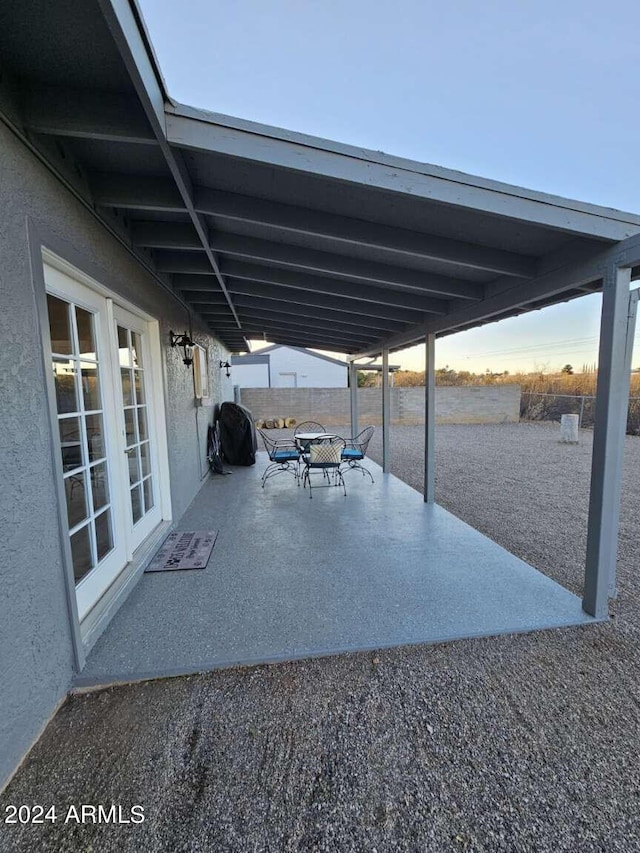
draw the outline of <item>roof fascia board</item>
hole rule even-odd
[[[215,152],[266,164],[412,196],[552,228],[561,232],[579,234],[609,241],[625,239],[640,231],[640,216],[481,178],[462,173],[337,143],[214,114],[176,104],[166,110],[167,138],[172,145],[202,151]]]
[[[149,117],[155,134],[161,133],[162,137],[166,139],[165,103],[168,97],[164,87],[164,82],[150,45],[146,32],[142,27],[142,18],[138,8],[133,6],[131,0],[97,0],[101,9],[143,106]],[[149,106],[154,117],[149,116]]]
[[[208,227],[203,216],[196,211],[193,204],[193,189],[188,171],[180,152],[174,152],[167,141],[165,114],[165,91],[157,74],[155,59],[147,50],[146,32],[142,29],[140,12],[137,7],[132,7],[130,0],[98,0],[105,17],[163,154],[213,270],[239,329],[240,323],[218,267],[217,260],[209,245]]]
[[[231,362],[232,366],[237,366],[245,364],[269,364],[269,355],[247,353],[243,355],[231,355]]]
[[[467,306],[444,317],[427,319],[423,324],[417,325],[403,333],[382,340],[375,347],[361,351],[356,357],[360,358],[378,355],[383,348],[398,349],[424,339],[426,335],[432,333],[439,334],[453,332],[462,327],[488,321],[504,312],[581,286],[602,278],[607,267],[615,257],[615,246],[568,268],[557,269],[530,281],[525,284],[519,284],[471,306]]]
[[[290,345],[286,345],[276,344],[273,348],[286,346],[286,348],[295,350],[300,352],[340,366],[347,366],[347,361],[337,359],[312,351],[305,347]]]

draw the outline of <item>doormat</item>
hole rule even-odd
[[[159,550],[145,570],[147,572],[169,571],[199,569],[204,569],[207,565],[218,534],[216,530],[208,531],[177,531],[170,533]]]

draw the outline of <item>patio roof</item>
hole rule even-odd
[[[2,118],[187,308],[200,316],[231,351],[245,350],[249,338],[365,356],[398,349],[423,339],[428,332],[442,335],[600,289],[608,247],[640,232],[640,216],[528,190],[442,168],[176,104],[169,97],[135,0],[70,0],[62,5],[35,0],[31,16],[7,15],[0,32],[4,75],[0,100]]]

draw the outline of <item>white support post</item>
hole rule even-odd
[[[426,338],[425,377],[425,445],[424,468],[424,502],[429,503],[435,503],[435,337],[434,333],[427,333]]]
[[[383,443],[383,472],[388,474],[390,467],[390,443],[389,439],[390,407],[389,374],[388,370],[389,362],[389,349],[383,349],[382,354],[382,421]]]
[[[357,366],[355,361],[350,361],[349,366],[350,403],[351,436],[354,437],[358,434],[359,428],[358,419],[358,399]]]
[[[591,615],[601,618],[608,616],[608,598],[616,595],[616,565],[624,444],[629,397],[631,360],[638,292],[630,293],[631,269],[611,266],[604,279],[599,355],[595,426],[594,430],[583,609]]]

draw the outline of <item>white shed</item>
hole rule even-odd
[[[232,383],[242,388],[325,387],[348,387],[348,366],[346,362],[302,347],[280,345],[276,344],[246,355],[232,356]]]

